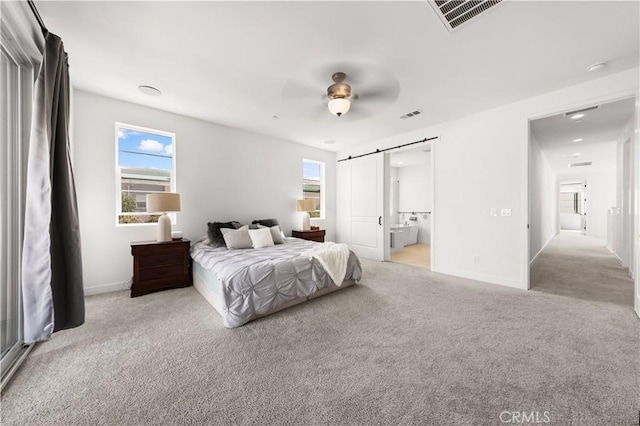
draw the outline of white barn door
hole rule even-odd
[[[339,231],[342,242],[347,243],[350,247],[359,257],[381,261],[389,259],[389,232],[388,215],[385,215],[385,201],[388,197],[389,187],[387,176],[389,176],[389,160],[388,155],[379,153],[338,163],[340,203],[342,203],[339,221],[344,229]]]

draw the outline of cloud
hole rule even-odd
[[[127,133],[123,130],[119,129],[118,132],[118,138],[121,139],[125,139],[127,137]]]
[[[143,140],[142,139],[138,147],[139,150],[147,152],[161,153],[164,152],[165,148],[161,143],[155,140],[147,139]]]
[[[165,145],[164,150],[166,154],[171,155],[173,154],[173,144],[170,144],[166,146]]]

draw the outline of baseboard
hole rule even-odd
[[[84,295],[87,296],[113,292],[127,290],[126,286],[124,282],[115,282],[117,283],[112,283],[95,286],[85,287],[84,290]]]
[[[616,253],[612,253],[619,264],[622,266],[622,260],[620,256]]]
[[[523,282],[521,281],[510,279],[489,274],[478,273],[474,271],[456,270],[436,269],[432,267],[432,272],[435,272],[458,277],[470,279],[487,283],[505,286],[522,290],[527,290]]]
[[[530,267],[532,267],[537,260],[539,256],[556,235],[557,234],[555,234],[551,236],[542,247],[536,254],[530,262]]]

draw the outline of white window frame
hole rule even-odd
[[[176,192],[176,145],[177,139],[175,133],[119,122],[115,122],[114,135],[114,139],[115,159],[114,163],[115,169],[116,200],[115,223],[117,227],[148,226],[157,226],[156,222],[148,223],[119,223],[119,216],[123,214],[122,210],[121,187],[121,180],[119,162],[119,142],[118,133],[120,129],[124,129],[129,130],[155,134],[172,138],[172,145],[173,149],[172,156],[172,169],[170,175],[170,192]],[[177,217],[176,213],[167,213],[171,219],[172,225],[176,225]],[[147,213],[141,212],[133,215],[147,215]]]
[[[302,177],[301,181],[304,186],[304,163],[312,163],[320,165],[320,202],[321,206],[320,211],[320,217],[314,218],[313,216],[310,221],[319,220],[326,220],[326,195],[325,172],[325,163],[321,161],[303,158]],[[302,192],[304,198],[304,188]]]

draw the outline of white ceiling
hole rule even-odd
[[[637,66],[639,61],[639,3],[635,1],[528,1],[510,0],[449,34],[426,1],[400,2],[161,2],[39,1],[35,2],[49,30],[62,37],[70,58],[72,80],[76,88],[325,149],[337,150],[409,131]],[[353,102],[352,111],[340,118],[329,115],[324,97],[334,71],[346,71],[347,81],[362,98]],[[165,94],[157,99],[139,93],[136,88],[140,84],[158,87]],[[369,93],[381,84],[391,101],[367,100]],[[596,73],[585,72],[587,65],[607,60],[608,68]],[[424,114],[402,121],[398,116],[420,108]]]
[[[612,172],[616,170],[617,146],[617,139],[621,134],[625,125],[634,116],[635,100],[631,98],[601,105],[598,109],[585,112],[585,116],[580,121],[574,120],[562,114],[532,121],[531,130],[539,145],[557,175],[605,172]],[[591,166],[568,169],[568,164],[577,162],[593,162]],[[578,142],[572,142],[577,139],[584,139]]]

